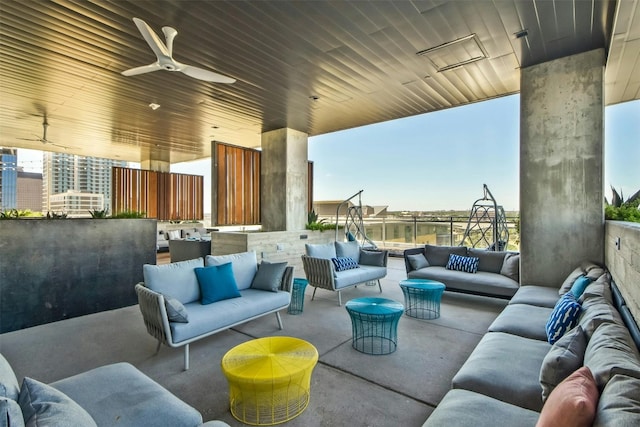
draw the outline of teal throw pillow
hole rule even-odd
[[[267,290],[265,291],[277,292],[281,286],[283,277],[287,266],[287,262],[275,263],[271,263],[264,261],[262,261],[259,266],[256,274],[252,282],[251,287],[252,289]]]
[[[201,293],[201,303],[204,305],[231,298],[241,297],[233,273],[231,262],[217,266],[212,266],[195,268],[195,273],[197,277]]]
[[[449,259],[446,266],[446,269],[471,273],[476,273],[478,268],[479,258],[473,257],[462,256],[454,254],[450,254]]]
[[[576,324],[581,310],[581,306],[576,300],[572,292],[567,292],[556,304],[545,326],[548,342],[553,344],[561,338],[565,333],[573,328]]]
[[[591,283],[592,279],[588,277],[584,276],[579,276],[574,282],[570,290],[574,296],[576,300],[580,298],[587,286]]]
[[[18,401],[24,418],[25,425],[30,426],[78,426],[89,427],[96,426],[96,423],[86,410],[66,395],[53,387],[30,378],[25,377],[22,384]]]

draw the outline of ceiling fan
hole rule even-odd
[[[162,41],[146,22],[138,18],[132,18],[143,37],[157,57],[157,61],[151,64],[129,69],[122,72],[123,76],[132,76],[161,70],[170,71],[178,71],[197,79],[210,82],[230,84],[235,82],[235,79],[207,70],[197,67],[180,63],[172,57],[173,41],[178,32],[174,28],[166,26],[162,28],[166,41],[166,45]]]
[[[36,134],[34,138],[16,138],[18,139],[28,141],[36,141],[40,142],[44,144],[47,144],[59,147],[64,149],[65,150],[69,148],[70,147],[58,144],[52,142],[47,139],[47,129],[49,125],[47,119],[46,115],[44,115],[43,120],[43,136],[39,138]]]

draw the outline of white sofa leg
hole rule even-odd
[[[339,306],[342,306],[341,293],[341,291],[337,291],[338,293],[338,298]]]
[[[283,325],[281,319],[280,313],[278,312],[275,313],[277,318],[279,329],[281,330],[283,329]]]
[[[381,294],[382,292],[381,283],[379,279],[377,280],[380,292]]]
[[[186,344],[184,347],[184,369],[185,371],[189,369],[189,344]]]

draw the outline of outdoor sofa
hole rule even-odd
[[[283,263],[268,263],[263,261],[258,265],[255,251],[241,253],[217,256],[207,255],[206,259],[200,258],[162,265],[143,265],[144,282],[135,286],[140,308],[148,333],[158,340],[157,352],[162,344],[172,347],[184,347],[184,370],[189,369],[189,344],[216,333],[275,312],[279,328],[283,329],[279,311],[288,307],[291,299],[290,293],[293,280],[293,268]],[[196,268],[205,275],[198,277]]]
[[[380,279],[386,277],[387,271],[388,251],[364,249],[360,247],[357,241],[344,242],[336,241],[328,244],[305,244],[306,255],[302,255],[303,266],[309,285],[314,286],[312,301],[318,288],[334,291],[338,292],[338,303],[342,306],[341,290],[368,282],[377,281],[380,292],[382,292]]]
[[[584,425],[626,427],[640,426],[640,331],[625,302],[607,271],[593,263],[585,262],[574,270],[559,287],[523,285],[496,319],[452,380],[452,387],[426,421],[424,427],[456,426],[461,427],[531,426],[566,425]],[[562,314],[561,306],[566,307],[571,296],[560,297],[588,284],[577,300],[579,307],[571,301],[570,308],[576,314],[575,327],[571,322],[570,309]],[[546,326],[553,313],[562,315],[553,318],[562,320],[559,330],[550,329],[554,344],[550,344]]]
[[[447,291],[458,292],[509,299],[520,289],[519,278],[519,254],[514,252],[498,251],[470,248],[463,246],[442,246],[426,245],[422,247],[404,250],[404,260],[408,279],[429,279],[444,283]],[[452,260],[462,260],[459,262],[452,262]]]
[[[150,426],[194,427],[203,425],[209,427],[229,426],[222,421],[210,421],[204,424],[200,413],[155,382],[129,363],[119,363],[102,366],[49,384],[45,384],[26,376],[20,385],[13,370],[7,360],[0,353],[0,425],[9,427],[24,426],[106,426],[137,427]]]

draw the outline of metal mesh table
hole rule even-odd
[[[424,279],[408,279],[400,282],[400,286],[403,292],[405,301],[405,314],[410,317],[421,319],[435,319],[440,317],[440,307],[441,297],[446,287],[443,283],[432,280]]]
[[[246,424],[257,425],[273,425],[291,420],[305,410],[309,402],[311,374],[318,360],[318,352],[313,345],[301,339],[289,337],[266,337],[245,342],[229,350],[224,356],[221,363],[222,370],[229,383],[229,393],[231,414],[238,420]]]
[[[377,355],[389,354],[395,351],[397,347],[397,328],[398,322],[403,313],[404,307],[401,303],[388,299],[371,297],[354,299],[347,302],[345,307],[351,318],[352,324],[352,345],[354,349],[363,353]]]

